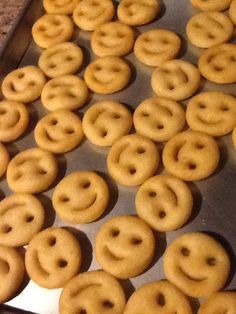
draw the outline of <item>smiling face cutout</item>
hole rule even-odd
[[[109,192],[108,187],[106,183],[102,177],[93,172],[85,171],[80,171],[71,174],[64,178],[57,186],[54,192],[52,197],[53,205],[55,209],[61,218],[71,223],[88,223],[95,220],[103,213],[106,208],[108,204],[109,198]]]
[[[200,307],[197,313],[200,314],[213,314],[217,313],[222,314],[220,313],[235,314],[236,312],[236,292],[230,291],[222,291],[224,292],[219,292],[214,294],[211,296],[206,300],[204,302]]]
[[[32,194],[37,193],[44,191],[49,188],[52,183],[57,175],[58,168],[56,159],[53,154],[45,150],[38,148],[32,148],[23,151],[17,154],[10,162],[7,169],[7,182],[11,190],[15,192],[22,193],[28,193]]]
[[[131,27],[119,22],[111,22],[104,24],[97,28],[93,33],[91,39],[91,46],[93,51],[97,56],[101,57],[110,55],[117,56],[123,56],[127,54],[132,48],[134,43],[134,33]]]
[[[82,126],[80,119],[76,114],[68,110],[58,110],[50,113],[38,122],[35,129],[35,140],[38,146],[42,148],[52,152],[56,154],[68,152],[77,146],[81,141],[83,137]]]
[[[154,141],[159,142],[163,142],[168,140],[176,134],[180,132],[183,128],[185,124],[185,112],[181,105],[174,101],[170,99],[159,97],[154,97],[143,100],[136,108],[133,117],[134,125],[137,132],[143,136],[147,137]]]
[[[2,85],[2,92],[5,97],[9,100],[17,101],[21,102],[26,103],[33,101],[39,97],[43,88],[44,84],[46,83],[46,79],[42,71],[38,67],[34,66],[24,66],[26,67],[19,68],[9,73],[4,79]]]
[[[1,142],[0,144],[0,177],[6,172],[10,159],[9,153],[8,152],[4,145]]]
[[[164,175],[159,175],[151,178],[144,182],[144,183],[139,189],[136,195],[135,203],[138,216],[150,225],[155,230],[163,232],[176,230],[176,229],[181,227],[187,220],[191,214],[193,203],[192,195],[187,185],[182,181],[174,176]]]
[[[23,258],[16,249],[0,245],[0,275],[1,279],[0,292],[0,304],[5,302],[14,296],[21,284],[24,278],[25,270],[24,262]]]
[[[161,281],[157,281],[146,284],[138,288],[131,296],[128,301],[125,309],[124,314],[142,314],[146,313],[151,314],[166,314],[175,313],[188,314],[192,314],[191,306],[184,294],[180,291],[173,285],[167,281],[163,280]],[[178,312],[176,312],[176,306],[178,306]]]
[[[135,55],[139,61],[147,65],[152,66],[158,66],[163,63],[167,61],[175,58],[178,53],[181,46],[181,41],[178,35],[171,31],[164,29],[153,29],[142,33],[137,39],[135,43],[134,50]]]
[[[124,310],[126,301],[124,293],[122,288],[119,282],[115,278],[103,271],[93,271],[89,272],[85,272],[73,278],[63,289],[62,293],[60,297],[60,314],[74,314],[75,312],[80,313],[84,313],[91,314],[89,313],[104,314],[108,313],[113,314],[122,314]]]
[[[132,126],[132,115],[125,106],[119,103],[112,101],[102,101],[94,104],[85,112],[82,123],[84,133],[89,140],[96,145],[101,146],[110,146],[117,140],[128,133]]]
[[[225,14],[218,12],[202,12],[193,16],[188,22],[186,26],[186,31],[188,38],[192,43],[194,45],[201,48],[208,48],[228,41],[232,37],[233,31],[233,25],[231,21]]]
[[[151,261],[154,253],[155,245],[155,240],[151,230],[143,221],[136,217],[130,216],[120,216],[111,219],[102,225],[96,236],[95,245],[95,254],[98,261],[104,270],[116,277],[122,279],[124,279],[137,276],[147,268]]]
[[[214,172],[218,165],[220,156],[219,149],[216,141],[210,136],[202,132],[191,131],[190,130],[183,132],[179,133],[169,140],[166,144],[163,151],[163,163],[167,171],[173,175],[183,180],[187,181],[191,181],[200,180],[205,178],[209,176]]]
[[[60,109],[74,110],[81,107],[87,99],[88,95],[88,90],[87,86],[84,81],[77,76],[73,75],[64,75],[66,76],[61,76],[53,79],[47,82],[44,87],[42,91],[41,98],[42,104],[50,111],[54,111]]]
[[[166,62],[162,64],[153,71],[151,81],[151,85],[153,90],[157,95],[179,101],[186,99],[192,96],[196,92],[199,87],[201,78],[198,69],[194,65],[189,62],[178,59],[174,59]]]
[[[33,195],[27,194],[14,194],[0,201],[0,243],[3,245],[16,247],[28,244],[34,235],[40,231],[43,225],[44,221],[44,209],[41,204]]]
[[[73,22],[68,16],[59,14],[46,14],[38,19],[35,23],[32,28],[32,35],[34,40],[36,44],[42,48],[48,48],[62,42],[64,42],[70,39],[73,33]]]
[[[121,184],[129,186],[140,185],[155,173],[159,165],[159,153],[154,143],[150,140],[140,135],[136,134],[131,134],[123,137],[114,143],[110,150],[108,154],[107,161],[107,165],[109,173],[112,177],[114,179]]]
[[[95,92],[101,94],[109,94],[114,93],[122,89],[127,85],[131,75],[131,70],[127,63],[122,59],[118,57],[110,56],[99,58],[94,61],[86,68],[84,76],[85,81],[90,89]]]
[[[191,129],[197,131],[201,131],[213,136],[222,136],[232,131],[236,123],[236,99],[232,96],[221,92],[213,91],[209,91],[204,93],[199,94],[191,99],[188,104],[187,108],[186,115],[187,122]]]
[[[191,0],[192,5],[197,8],[203,11],[221,11],[225,10],[229,7],[232,0]]]
[[[60,43],[43,51],[39,58],[38,65],[42,70],[48,77],[53,78],[64,75],[76,73],[82,64],[83,58],[83,54],[81,48],[75,44],[71,42],[63,42],[65,43]]]
[[[73,11],[80,0],[43,0],[43,2],[44,8],[47,13],[64,14],[69,15],[73,13]]]
[[[236,82],[236,48],[234,44],[220,44],[222,45],[215,46],[205,50],[201,55],[198,61],[198,67],[201,75],[210,81],[220,84],[232,83]]]
[[[187,233],[176,238],[168,247],[164,256],[164,271],[167,279],[175,285],[187,295],[194,297],[205,297],[223,288],[224,285],[228,277],[230,269],[230,262],[229,257],[223,247],[213,238],[203,233]]]
[[[122,0],[119,4],[117,11],[117,13],[119,20],[125,24],[133,26],[146,24],[152,21],[157,15],[160,9],[159,1],[157,0]]]
[[[99,26],[108,22],[113,18],[115,11],[114,6],[111,0],[80,0],[73,13],[73,19],[76,25],[81,29],[88,31],[93,31]]]
[[[62,287],[73,277],[78,273],[81,262],[81,252],[79,243],[71,233],[62,228],[50,228],[44,230],[36,235],[31,241],[27,249],[25,259],[26,269],[31,279],[41,286],[50,289]]]
[[[24,132],[28,125],[29,121],[29,116],[28,112],[26,108],[22,103],[11,101],[10,101],[5,100],[0,102],[0,141],[4,142],[8,142],[12,141],[16,139]]]

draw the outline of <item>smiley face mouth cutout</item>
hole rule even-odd
[[[99,40],[99,44],[104,47],[109,49],[110,48],[115,48],[120,46],[120,44],[110,44],[104,43],[104,41]]]
[[[80,10],[79,14],[80,13],[81,14],[80,17],[83,17],[81,16],[86,15],[85,19],[98,19],[106,12],[106,8],[100,7],[100,11],[99,13],[97,12],[93,14],[94,10],[94,9],[93,5],[91,8],[87,8],[87,10],[86,11]]]
[[[45,130],[45,134],[47,139],[51,142],[54,142],[57,143],[61,141],[56,139],[52,136],[51,136],[48,130]]]
[[[37,267],[39,270],[43,275],[44,276],[48,276],[46,277],[50,276],[50,273],[43,267],[41,262],[40,261],[37,251],[34,251],[33,254],[33,260],[36,262],[37,266]]]
[[[77,290],[73,291],[73,293],[71,293],[71,298],[75,298],[77,297],[83,292],[88,289],[96,288],[100,288],[102,286],[101,284],[91,283],[89,284],[88,284],[84,286]]]
[[[198,120],[203,123],[206,124],[215,125],[220,124],[224,121],[220,120],[214,121],[210,121],[206,119],[199,116],[197,116]]]
[[[12,120],[6,123],[5,122],[3,118],[3,124],[0,120],[0,128],[4,128],[2,129],[8,128],[12,128],[14,127],[19,123],[20,119],[20,113],[15,111],[14,116]]]
[[[148,49],[145,47],[142,48],[142,49],[145,54],[154,55],[154,56],[158,54],[166,53],[166,49],[158,50],[158,47],[156,52],[154,48],[153,51],[149,49]]]
[[[185,271],[184,271],[182,267],[179,267],[179,269],[183,276],[192,281],[197,282],[201,282],[207,279],[206,277],[197,277],[190,275]]]
[[[124,258],[119,256],[118,256],[112,252],[111,251],[107,246],[105,248],[104,246],[104,251],[107,256],[111,259],[117,261],[117,262],[120,261],[124,260]]]
[[[102,80],[99,78],[98,79],[96,73],[94,73],[93,76],[93,80],[97,82],[98,84],[102,85],[107,84],[105,85],[111,84],[114,80],[114,78],[107,80],[104,79],[104,76]]]
[[[72,209],[75,211],[85,211],[90,209],[90,207],[91,207],[95,204],[97,199],[97,195],[95,195],[92,199],[88,206],[86,208],[82,207],[79,207],[79,206],[75,208]]]
[[[50,34],[48,33],[44,33],[44,36],[51,39],[57,37],[61,35],[63,31],[61,30],[57,30],[59,31],[54,31],[54,32]]]

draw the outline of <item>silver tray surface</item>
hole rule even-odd
[[[54,226],[65,226],[76,235],[81,244],[83,257],[82,271],[94,270],[100,268],[93,253],[93,245],[96,232],[103,223],[114,216],[128,214],[135,215],[134,201],[137,188],[129,188],[118,185],[108,177],[106,165],[106,160],[108,149],[96,147],[86,139],[80,146],[71,152],[57,157],[60,165],[60,172],[56,181],[50,190],[37,196],[46,208],[47,217],[45,227]],[[236,288],[235,264],[236,240],[235,232],[236,218],[236,152],[233,147],[230,135],[226,135],[218,140],[221,151],[221,160],[218,169],[211,177],[199,182],[189,183],[194,197],[194,207],[192,216],[186,225],[177,231],[165,233],[155,233],[156,239],[156,255],[152,264],[142,275],[128,280],[122,281],[127,297],[138,287],[145,283],[165,278],[162,265],[162,256],[167,245],[180,234],[191,231],[203,231],[212,235],[226,247],[231,257],[232,263],[232,271],[227,286],[227,290]],[[103,176],[109,184],[111,195],[110,205],[103,216],[95,222],[85,225],[70,225],[60,220],[55,214],[50,199],[56,184],[66,175],[77,170],[94,170]],[[29,0],[25,11],[16,23],[15,31],[11,33],[11,37],[8,43],[0,53],[0,80],[14,68],[32,64],[36,64],[41,51],[32,40],[30,34],[32,24],[43,12],[41,0]],[[136,34],[157,27],[170,29],[178,33],[182,38],[182,48],[179,57],[196,64],[201,50],[193,46],[186,40],[185,29],[186,22],[196,11],[191,5],[189,0],[164,0],[162,4],[162,8],[159,19],[148,25],[136,28]],[[150,83],[151,74],[153,69],[138,62],[132,53],[125,57],[132,67],[133,75],[131,82],[125,90],[112,95],[104,96],[91,93],[90,98],[84,107],[77,111],[81,118],[90,105],[99,100],[106,99],[119,101],[127,105],[131,112],[143,100],[153,95]],[[6,304],[17,308],[41,314],[58,314],[58,299],[62,289],[47,290],[40,287],[26,278],[24,286],[19,294]],[[38,120],[48,112],[38,100],[28,107],[31,119],[30,125],[25,135],[15,142],[7,144],[7,148],[12,156],[25,149],[36,146],[33,135],[33,130]],[[77,74],[82,77],[85,68],[94,57],[90,47],[90,33],[76,30],[73,40],[84,50],[85,59],[82,70]],[[229,84],[224,86],[215,84],[202,80],[201,90],[219,90],[227,92],[236,96],[235,84]],[[0,200],[11,193],[4,178],[0,182]],[[199,300],[191,300],[196,312],[199,305]]]

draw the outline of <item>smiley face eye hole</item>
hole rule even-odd
[[[199,23],[195,23],[192,25],[196,28],[201,28],[201,25]]]
[[[113,115],[114,120],[115,119],[119,119],[121,116],[119,114],[115,113]]]
[[[10,269],[10,267],[8,263],[9,262],[4,261],[6,260],[0,259],[1,268],[1,272],[4,272],[5,274],[9,273]]]
[[[148,193],[149,197],[153,198],[157,196],[157,193],[154,191],[149,191]]]
[[[150,42],[151,41],[149,37],[145,37],[144,40],[146,43]]]
[[[142,243],[142,239],[138,238],[135,238],[135,237],[131,239],[131,244],[136,245],[138,245]]]
[[[41,25],[38,27],[38,31],[42,32],[46,31],[46,30],[45,26]]]
[[[98,6],[100,4],[98,2],[94,1],[90,4],[93,6]]]
[[[87,314],[87,311],[83,309],[79,310],[78,314]]]
[[[147,112],[143,112],[141,113],[143,117],[149,117],[149,114]]]
[[[189,163],[188,167],[189,167],[190,170],[195,170],[197,167],[198,166],[194,163]]]
[[[35,86],[36,84],[36,82],[35,81],[31,81],[27,84],[30,86]]]
[[[88,181],[86,181],[81,184],[82,188],[86,189],[90,187],[91,183]]]
[[[3,115],[7,113],[7,112],[4,108],[0,108],[0,115]]]
[[[166,212],[162,210],[163,211],[160,211],[158,215],[160,219],[164,219],[166,216]]]
[[[100,66],[96,65],[95,68],[96,72],[97,71],[103,70],[102,69]]]
[[[110,69],[114,72],[120,72],[120,68],[116,67],[112,67],[114,68]]]
[[[56,125],[58,122],[59,121],[55,118],[52,118],[51,121],[51,125]]]
[[[223,105],[220,107],[221,111],[228,111],[230,109],[225,105]]]
[[[112,232],[110,232],[112,237],[116,238],[118,235],[119,237],[120,231],[119,229],[115,229],[115,228],[110,231]]]
[[[59,259],[57,263],[60,268],[65,268],[68,264],[68,262],[67,261],[63,259]]]
[[[59,202],[64,202],[64,203],[69,201],[69,197],[68,197],[65,195],[61,195],[59,199],[61,201]]]
[[[23,73],[21,71],[18,75],[19,80],[20,79],[24,77],[26,75]]]
[[[55,97],[55,95],[53,94],[49,94],[47,98],[50,99],[56,98]]]
[[[38,168],[38,174],[43,175],[47,174],[47,171],[44,169],[40,168],[39,170]]]
[[[125,34],[124,33],[118,32],[117,35],[119,38],[124,38],[125,36]]]
[[[165,44],[169,44],[169,41],[167,39],[163,38],[161,41],[161,43]]]
[[[114,305],[111,301],[107,300],[103,300],[102,303],[103,307],[109,309],[113,308],[114,306]]]
[[[55,243],[57,242],[55,237],[50,237],[48,240],[49,247],[50,246],[52,247],[57,244]]]
[[[214,66],[214,70],[218,72],[222,71],[224,69],[222,67],[218,66]]]
[[[166,302],[165,297],[162,293],[159,293],[156,298],[157,304],[162,307],[165,306]]]
[[[72,61],[73,59],[73,57],[69,56],[67,56],[66,59],[66,61]]]
[[[107,131],[103,129],[101,132],[101,137],[106,137],[108,133]]]
[[[145,153],[145,149],[143,147],[139,147],[137,150],[137,153],[140,154],[144,154]]]
[[[1,229],[2,229],[2,232],[6,234],[12,231],[12,227],[6,224],[7,225],[3,225]]]
[[[197,149],[203,149],[205,146],[203,144],[199,143],[197,143],[196,146]]]
[[[202,103],[198,103],[198,107],[202,109],[205,109],[207,107]]]
[[[14,176],[14,180],[19,180],[22,176],[23,174],[20,172],[16,173]]]
[[[185,248],[187,247],[182,247],[181,250],[181,254],[186,257],[190,255],[190,253],[189,249]]]
[[[235,62],[236,60],[236,56],[231,56],[230,59],[231,61]]]
[[[208,33],[207,36],[209,39],[215,39],[215,37],[212,33]]]
[[[164,129],[164,126],[160,124],[158,124],[157,127],[157,129],[162,130],[160,129]]]
[[[51,62],[48,66],[50,67],[48,68],[52,68],[51,69],[56,67],[56,65],[52,63]]]
[[[69,134],[73,134],[75,132],[74,129],[73,129],[69,127],[68,126],[65,130],[65,133]]]
[[[30,223],[34,220],[34,216],[30,215],[27,215],[25,218],[26,223]]]
[[[53,24],[58,26],[59,25],[62,23],[57,19],[54,19],[52,22]]]
[[[210,266],[215,266],[216,264],[216,259],[212,257],[211,257],[207,259],[207,264]]]
[[[132,175],[134,175],[136,173],[136,169],[134,167],[130,167],[129,169],[129,173]]]
[[[104,31],[100,31],[100,35],[103,37],[107,35],[106,34]]]
[[[174,90],[175,88],[175,86],[174,85],[170,83],[168,86],[169,91],[170,90]]]

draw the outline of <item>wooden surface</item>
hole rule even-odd
[[[20,12],[23,6],[24,6],[25,0],[0,0],[0,47],[1,47],[5,39],[7,34],[11,28],[15,21],[17,16]]]

